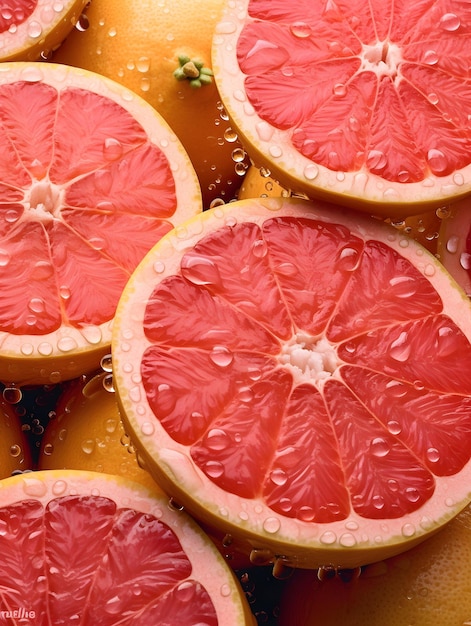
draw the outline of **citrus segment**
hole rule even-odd
[[[227,3],[213,40],[213,62],[216,81],[225,107],[251,158],[272,172],[282,185],[312,197],[321,197],[389,217],[412,215],[420,212],[421,207],[441,207],[450,199],[464,196],[471,191],[470,163],[471,131],[467,115],[471,93],[468,86],[468,69],[464,59],[470,36],[470,11],[459,2],[379,3],[314,2],[295,5],[287,0],[241,0]]]
[[[169,509],[165,500],[134,482],[90,472],[50,470],[7,479],[2,484],[2,506],[0,510],[1,544],[4,564],[1,574],[2,590],[0,605],[2,611],[20,611],[37,623],[46,620],[51,624],[82,623],[118,624],[173,623],[177,624],[204,623],[212,626],[253,624],[252,617],[233,575],[204,534],[184,513]]]
[[[36,61],[41,57],[45,57],[61,44],[68,34],[72,30],[87,2],[86,0],[65,0],[61,2],[56,2],[52,0],[11,0],[3,4],[0,14],[0,61]]]
[[[124,88],[100,76],[60,65],[18,63],[5,65],[0,80],[0,123],[3,130],[0,142],[0,153],[5,156],[0,170],[1,184],[0,209],[2,213],[0,261],[0,286],[4,295],[0,309],[0,379],[9,382],[35,384],[57,382],[97,368],[100,357],[109,350],[110,328],[118,299],[132,271],[159,238],[183,220],[201,210],[199,186],[189,159],[168,125],[148,104]]]
[[[432,538],[400,555],[362,568],[360,572],[323,570],[317,571],[300,570],[294,573],[281,591],[279,625],[284,626],[336,626],[341,623],[346,623],[350,626],[401,626],[409,624],[452,626],[469,624],[471,597],[469,585],[470,531],[470,509],[468,507]]]
[[[169,2],[153,2],[141,0],[130,3],[125,0],[94,0],[87,7],[78,24],[52,56],[53,61],[94,71],[123,84],[145,99],[161,114],[177,135],[190,157],[201,185],[204,207],[208,208],[213,202],[229,201],[233,198],[245,169],[245,154],[221,104],[219,94],[212,75],[211,56],[211,45],[214,28],[221,15],[223,0],[173,0]]]
[[[112,343],[114,383],[127,430],[160,485],[197,516],[246,541],[246,547],[262,549],[305,567],[328,563],[355,566],[417,543],[465,506],[469,498],[471,388],[467,374],[471,366],[471,310],[468,300],[436,259],[417,243],[383,222],[328,205],[296,199],[269,198],[238,201],[184,223],[185,239],[173,230],[153,248],[131,278],[119,303]]]
[[[439,258],[449,272],[471,298],[471,233],[469,200],[465,199],[453,204],[450,208],[447,215],[442,221],[439,233],[437,252]]]

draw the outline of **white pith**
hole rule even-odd
[[[318,384],[322,381],[332,376],[337,369],[341,362],[337,355],[335,347],[323,336],[317,337],[301,332],[297,332],[292,339],[284,344],[279,358],[279,362],[291,371],[296,384],[307,382],[314,384]]]

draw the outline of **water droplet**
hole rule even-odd
[[[430,49],[425,52],[423,58],[424,63],[428,65],[436,65],[438,62],[439,58],[437,52],[434,50]]]
[[[81,449],[85,454],[90,455],[92,454],[95,448],[95,440],[91,439],[86,439],[81,442]]]
[[[326,545],[330,545],[336,542],[337,541],[337,537],[334,531],[325,531],[320,537],[320,539],[319,539],[321,543]]]
[[[346,95],[347,91],[346,85],[342,83],[336,83],[333,88],[333,94],[338,97],[343,97]]]
[[[398,338],[392,342],[389,348],[389,353],[391,357],[395,360],[399,362],[403,362],[407,361],[410,356],[411,352],[411,346],[408,342],[408,333],[404,331],[400,333]]]
[[[105,139],[103,146],[103,153],[105,160],[112,161],[120,158],[123,154],[123,145],[118,139],[111,137]]]
[[[274,484],[278,486],[282,486],[286,484],[288,480],[288,476],[287,474],[283,469],[279,468],[274,468],[270,473],[270,479]]]
[[[339,538],[339,542],[341,546],[347,547],[351,547],[355,546],[357,542],[355,536],[351,533],[343,533]]]
[[[36,39],[40,37],[42,33],[42,27],[40,23],[32,20],[28,24],[27,30],[28,34],[31,38]]]
[[[429,149],[427,156],[427,160],[430,167],[433,172],[439,174],[445,172],[448,166],[448,162],[446,156],[442,150],[436,149]]]
[[[217,428],[213,428],[206,434],[205,441],[208,448],[215,451],[220,451],[224,450],[228,448],[231,442],[229,435],[227,434],[225,430]]]
[[[149,436],[153,435],[153,434],[155,430],[154,425],[150,422],[143,422],[141,426],[141,431],[144,435]]]
[[[18,404],[22,400],[23,396],[22,390],[20,388],[12,386],[6,386],[3,391],[3,398],[6,403],[13,405]]]
[[[291,24],[290,29],[291,32],[295,37],[304,39],[310,37],[312,33],[312,27],[307,23],[302,21],[298,21]]]
[[[376,495],[372,497],[372,503],[375,509],[379,510],[383,509],[385,504],[384,497],[380,495]]]
[[[248,386],[244,386],[239,389],[238,394],[238,399],[242,402],[248,403],[252,401],[254,394],[252,388]]]
[[[269,152],[271,156],[275,158],[279,158],[282,156],[283,152],[281,146],[273,144],[269,146]]]
[[[458,251],[460,239],[457,235],[451,235],[446,243],[446,248],[449,253],[454,254]]]
[[[10,446],[10,455],[15,458],[17,458],[21,456],[22,454],[22,450],[21,446],[17,444],[14,444]]]
[[[278,532],[280,530],[281,524],[279,519],[275,517],[269,517],[264,520],[263,524],[263,528],[266,532],[270,534],[274,534]]]
[[[461,267],[467,271],[467,270],[471,269],[471,254],[467,253],[468,252],[464,252],[460,254],[460,258],[459,259]]]
[[[417,502],[420,498],[420,493],[416,488],[412,487],[408,487],[407,489],[406,487],[405,493],[407,500],[413,503]]]
[[[69,352],[76,349],[78,345],[76,341],[73,337],[62,337],[57,341],[57,346],[60,351],[64,353]]]
[[[407,524],[404,524],[401,530],[404,537],[411,537],[415,534],[416,530],[414,525],[410,523],[405,523]]]
[[[103,371],[109,373],[113,371],[112,355],[110,354],[106,354],[108,355],[103,356],[100,361],[100,366]]]
[[[325,581],[330,580],[336,577],[337,573],[336,567],[327,565],[319,568],[318,567],[317,575],[318,579],[322,582]]]
[[[231,350],[224,346],[214,346],[209,355],[212,362],[219,367],[225,368],[229,366],[233,361],[234,356]]]
[[[246,154],[244,150],[240,148],[237,148],[232,151],[231,156],[232,160],[236,163],[241,163],[246,158]]]
[[[257,239],[252,243],[251,250],[254,256],[258,258],[262,258],[266,256],[268,251],[267,245],[264,239]]]
[[[432,463],[437,463],[440,459],[440,455],[439,451],[435,448],[433,447],[429,447],[426,453],[427,457],[427,459]]]
[[[400,423],[395,420],[389,420],[387,424],[388,429],[391,434],[396,435],[400,434],[400,433],[402,429]]]
[[[54,444],[48,443],[44,445],[43,450],[44,455],[48,456],[52,455],[54,451],[54,446],[52,445]]]
[[[210,259],[189,253],[184,255],[181,261],[181,272],[185,279],[196,285],[212,285],[216,286],[221,284],[221,279],[217,265]]]
[[[71,295],[71,291],[69,287],[64,285],[59,288],[59,293],[60,297],[64,300],[66,300],[70,299]]]
[[[337,264],[339,268],[345,271],[354,271],[358,266],[360,258],[360,251],[350,246],[346,246],[339,251],[338,260]]]
[[[435,93],[433,92],[428,94],[427,98],[430,103],[434,105],[438,104],[439,100],[438,95]]]
[[[400,298],[408,298],[416,295],[417,290],[417,286],[416,282],[413,278],[406,276],[396,276],[389,280],[389,285],[393,288],[394,296]]]
[[[460,19],[456,14],[450,12],[445,14],[440,18],[439,23],[440,27],[444,30],[448,32],[452,32],[458,30],[461,24]]]
[[[63,495],[67,488],[67,484],[66,481],[62,480],[59,480],[55,481],[52,487],[52,493],[56,496],[58,496]]]
[[[381,171],[386,167],[387,163],[387,158],[384,152],[379,150],[369,150],[367,157],[367,165],[370,170],[375,171]]]
[[[138,72],[143,73],[148,72],[150,68],[150,62],[151,64],[150,58],[146,56],[143,56],[138,58],[136,62],[136,68]]]
[[[249,558],[251,563],[254,565],[267,565],[273,562],[274,556],[272,550],[259,548],[255,548],[251,550]]]
[[[42,497],[46,495],[47,491],[47,486],[45,482],[40,479],[33,477],[29,474],[23,478],[23,490],[26,495],[33,497]]]
[[[377,437],[372,440],[370,444],[370,449],[372,454],[377,457],[385,457],[390,451],[390,445],[386,440],[381,437]]]

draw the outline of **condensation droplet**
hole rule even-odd
[[[11,257],[8,251],[4,250],[5,249],[0,249],[0,267],[6,267],[10,261]]]
[[[224,346],[214,346],[209,355],[212,362],[219,367],[224,368],[229,366],[233,361],[234,356],[231,350]]]
[[[440,456],[439,452],[436,448],[432,447],[428,448],[426,453],[427,457],[428,460],[432,463],[436,463],[440,460]]]
[[[425,52],[423,58],[424,63],[428,65],[436,65],[438,62],[439,58],[437,52],[434,50],[430,49]]]
[[[280,530],[281,524],[280,520],[278,518],[274,517],[269,517],[264,520],[263,524],[263,528],[266,532],[270,534],[274,534],[278,532]]]
[[[320,539],[319,539],[321,543],[326,545],[330,545],[336,542],[337,541],[337,537],[334,531],[325,531],[320,537]]]
[[[400,333],[398,338],[392,342],[389,348],[389,355],[395,360],[399,362],[403,362],[407,361],[410,356],[411,352],[411,346],[408,340],[408,334],[404,331]]]
[[[408,487],[405,491],[406,499],[411,502],[413,503],[417,502],[420,498],[420,493],[416,488],[412,487]]]
[[[42,28],[41,24],[37,21],[30,21],[28,24],[27,30],[28,36],[34,39],[35,39],[39,38],[42,34]]]
[[[185,254],[181,261],[181,272],[185,279],[196,285],[219,285],[221,282],[219,271],[215,263],[210,259],[196,255],[189,254]]]
[[[411,537],[415,534],[416,530],[414,525],[410,523],[407,523],[403,525],[401,530],[404,537]]]
[[[118,139],[111,137],[105,139],[103,146],[103,154],[105,158],[109,161],[115,160],[120,158],[123,154],[123,145]]]
[[[385,457],[390,451],[390,446],[388,442],[384,439],[380,437],[377,437],[372,440],[370,444],[370,449],[372,454],[377,457]]]
[[[440,18],[439,23],[440,27],[444,30],[448,32],[453,32],[459,29],[461,22],[459,17],[455,14],[450,12],[445,14]]]
[[[141,431],[144,435],[149,436],[153,435],[153,434],[155,430],[154,425],[150,422],[143,422],[141,426]]]
[[[307,23],[302,21],[298,21],[291,24],[290,29],[291,33],[296,37],[302,39],[310,37],[312,33],[312,27]]]
[[[264,239],[257,239],[252,243],[251,250],[254,256],[258,258],[262,258],[266,256],[268,251],[267,245]]]
[[[448,167],[448,161],[444,152],[438,149],[430,149],[427,154],[427,160],[431,169],[435,173],[439,174],[445,172]]]
[[[5,402],[12,405],[18,404],[22,400],[23,396],[22,390],[20,388],[11,386],[6,386],[3,391],[2,395]]]
[[[394,435],[399,435],[402,429],[400,423],[395,420],[389,420],[387,423],[387,427],[390,433]]]
[[[229,437],[225,430],[217,428],[209,430],[205,438],[205,441],[208,448],[215,451],[220,451],[224,450],[228,448],[231,442]]]
[[[64,480],[58,480],[56,481],[55,481],[52,487],[52,492],[55,496],[59,496],[65,493],[65,492],[67,488],[67,482]]]
[[[339,542],[341,546],[347,547],[351,547],[355,546],[357,542],[355,536],[351,533],[343,533],[339,538]]]
[[[270,479],[274,484],[278,486],[282,486],[286,484],[288,480],[288,476],[287,474],[283,469],[279,468],[274,468],[270,473]]]
[[[333,94],[338,97],[342,97],[346,95],[347,91],[346,85],[343,83],[336,83],[333,88]]]

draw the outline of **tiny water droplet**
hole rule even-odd
[[[20,445],[18,444],[14,444],[10,446],[10,455],[14,458],[18,458],[22,453],[22,449]]]
[[[100,365],[100,366],[104,372],[112,373],[113,369],[112,356],[111,354],[107,354],[101,358]]]
[[[283,469],[279,468],[274,468],[270,473],[270,479],[274,484],[278,486],[282,486],[286,484],[288,480],[288,476],[287,474]]]
[[[346,95],[347,91],[346,85],[342,83],[336,83],[333,88],[333,94],[338,97],[342,97]]]
[[[386,440],[381,437],[377,437],[372,440],[370,444],[370,449],[372,454],[377,457],[385,457],[390,451],[390,445]]]
[[[427,154],[427,160],[429,165],[433,172],[439,174],[445,172],[448,166],[448,161],[444,152],[438,149],[430,149]]]
[[[325,531],[320,537],[320,542],[325,545],[330,545],[336,542],[337,540],[337,535],[332,531]]]
[[[367,165],[370,170],[375,171],[381,171],[386,167],[387,163],[387,158],[384,152],[379,150],[369,150],[367,157]]]
[[[3,391],[3,399],[9,404],[13,405],[18,404],[22,400],[23,396],[22,390],[20,388],[11,386],[6,386]]]
[[[290,25],[290,32],[296,37],[303,39],[311,36],[312,32],[312,27],[308,23],[301,21],[297,21]]]
[[[149,436],[153,435],[153,434],[155,430],[154,425],[150,422],[143,422],[141,426],[141,431],[144,435]]]
[[[418,501],[420,497],[420,493],[419,492],[416,488],[412,487],[408,487],[407,489],[406,487],[405,493],[407,500],[413,503],[414,503]]]
[[[205,441],[208,448],[215,451],[221,451],[227,449],[231,443],[229,435],[227,434],[225,430],[217,428],[213,428],[206,434]]]
[[[404,524],[401,530],[404,537],[411,537],[415,534],[416,530],[414,525],[410,523],[406,523],[408,524]]]
[[[217,265],[210,259],[189,253],[184,255],[181,261],[181,271],[184,278],[195,285],[220,285],[221,279]]]
[[[461,24],[460,18],[455,14],[450,12],[445,14],[440,18],[439,23],[440,27],[444,30],[448,32],[452,32],[458,30]]]
[[[257,239],[252,243],[251,250],[254,256],[258,258],[262,258],[266,256],[268,251],[267,245],[264,239]]]
[[[407,361],[410,356],[411,352],[411,346],[408,340],[408,333],[404,331],[400,333],[398,338],[392,342],[389,348],[389,355],[395,360],[399,362],[403,362]]]
[[[424,55],[423,59],[425,64],[430,65],[436,65],[438,62],[439,58],[437,52],[434,50],[430,49],[425,52]]]
[[[432,463],[436,463],[440,460],[440,456],[439,452],[436,448],[432,447],[428,448],[426,453],[427,457],[428,460]]]
[[[263,528],[266,532],[270,534],[274,534],[278,532],[280,530],[281,524],[280,520],[278,518],[274,517],[269,517],[264,520],[263,524]]]
[[[28,36],[34,39],[35,39],[39,38],[42,34],[42,27],[40,23],[36,21],[30,21],[28,24],[27,30]]]
[[[219,367],[224,368],[229,366],[233,361],[234,356],[231,350],[224,346],[214,346],[209,355],[212,362]]]
[[[103,153],[105,160],[112,161],[120,158],[123,154],[123,145],[118,139],[111,137],[105,139],[103,146]]]
[[[90,455],[92,454],[95,448],[95,440],[91,439],[86,439],[81,442],[81,449],[85,454]]]
[[[52,455],[54,451],[54,447],[53,444],[49,443],[48,443],[44,445],[43,449],[43,453],[47,456],[48,456]]]
[[[395,420],[392,420],[388,421],[387,426],[388,429],[391,434],[396,435],[400,434],[400,433],[402,429],[401,425]]]

